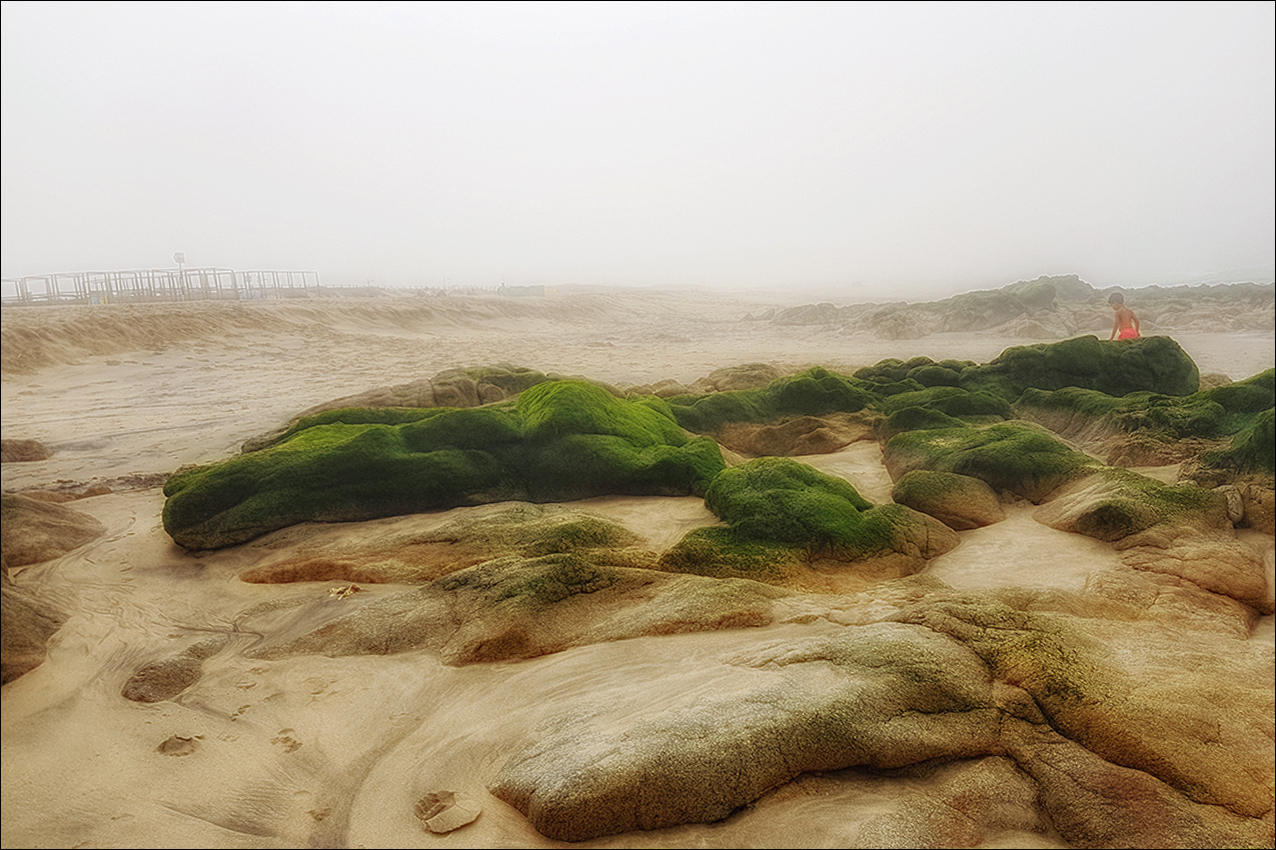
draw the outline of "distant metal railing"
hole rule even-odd
[[[204,300],[241,300],[317,296],[323,294],[318,272],[309,270],[236,270],[227,268],[208,267],[200,268],[145,269],[67,272],[0,279],[0,299],[6,304],[70,303],[93,304]]]

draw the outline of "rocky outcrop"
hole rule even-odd
[[[871,439],[875,433],[877,416],[860,412],[796,417],[777,424],[727,423],[713,435],[720,444],[729,449],[746,456],[790,457],[803,455],[832,453],[858,440]]]
[[[580,841],[617,833],[718,820],[772,788],[807,771],[831,770],[856,765],[891,768],[938,759],[959,759],[987,753],[995,746],[999,717],[982,662],[961,644],[923,628],[894,624],[862,627],[845,636],[773,643],[723,660],[744,674],[734,677],[753,684],[734,687],[732,696],[698,697],[695,704],[634,711],[620,724],[604,710],[595,716],[564,716],[535,734],[536,741],[506,762],[491,793],[523,812],[540,833],[557,840]]]
[[[349,408],[426,408],[445,407],[468,408],[503,400],[516,395],[531,386],[562,377],[548,375],[527,368],[503,365],[444,370],[433,377],[391,386],[374,388],[363,392],[326,401],[304,410],[288,423],[275,430],[249,439],[242,447],[243,452],[257,451],[275,444],[286,435],[296,430],[307,418],[331,411]]]
[[[48,640],[61,626],[64,619],[64,613],[45,599],[15,585],[6,569],[0,575],[3,584],[0,588],[0,673],[0,684],[6,684],[40,665],[46,657]]]
[[[1264,613],[1273,613],[1273,603],[1261,556],[1235,539],[1227,498],[1221,493],[1191,485],[1168,486],[1122,470],[1109,469],[1076,481],[1054,493],[1050,502],[1037,510],[1035,518],[1042,523],[1061,530],[1083,534],[1113,543],[1123,554],[1123,561],[1136,569],[1159,572],[1185,579],[1205,590],[1235,599]]]
[[[885,339],[917,339],[936,333],[982,331],[1027,339],[1061,339],[1111,328],[1111,312],[1106,299],[1116,288],[1098,290],[1075,275],[1056,275],[1021,281],[993,290],[976,290],[932,302],[835,305],[829,302],[795,306],[757,317],[777,324],[810,326],[850,333],[864,333]],[[1145,332],[1199,331],[1203,332],[1272,330],[1276,325],[1276,289],[1271,282],[1168,286],[1149,286],[1125,292],[1140,319]]]
[[[782,458],[759,458],[718,474],[705,496],[706,504],[727,526],[694,529],[660,557],[660,568],[676,572],[723,577],[736,577],[811,590],[840,592],[880,580],[910,575],[922,569],[927,561],[953,548],[959,542],[955,532],[934,519],[902,505],[875,505],[863,498],[846,480],[830,477],[806,465]]]
[[[891,495],[895,502],[932,516],[952,529],[959,531],[983,527],[1005,519],[1005,512],[997,495],[988,484],[978,479],[967,476],[923,470],[914,470],[904,475],[896,484]]]
[[[506,407],[423,409],[389,408],[341,409],[302,420],[296,430],[271,447],[175,474],[165,485],[164,527],[177,544],[190,549],[213,549],[240,543],[303,521],[347,521],[511,500],[542,502],[566,501],[608,494],[647,495],[686,495],[703,492],[708,483],[725,465],[718,446],[707,438],[689,438],[660,400],[628,401],[583,381],[554,381],[535,385]]]
[[[67,507],[14,494],[4,494],[0,499],[0,539],[2,543],[0,561],[6,571],[17,567],[54,559],[102,535],[106,529],[95,517]]]
[[[47,459],[51,454],[41,442],[31,439],[6,439],[0,440],[0,463],[19,462],[32,462]]]
[[[912,603],[897,598],[887,620],[848,628],[840,635],[780,640],[723,658],[712,698],[697,688],[687,700],[602,705],[564,714],[527,734],[527,745],[508,760],[490,789],[518,809],[548,838],[574,841],[683,823],[716,821],[803,773],[865,767],[880,776],[931,776],[944,771],[965,792],[955,810],[936,809],[928,796],[901,808],[899,826],[918,831],[916,843],[976,846],[982,831],[1000,825],[1032,830],[1051,824],[1072,846],[1266,846],[1272,838],[1270,790],[1274,769],[1270,740],[1271,686],[1255,673],[1270,668],[1270,654],[1234,652],[1234,637],[1197,638],[1151,624],[1095,620],[1083,597],[1026,591],[973,595],[933,590]],[[1228,646],[1218,691],[1200,687],[1189,658]],[[850,846],[872,846],[876,821],[868,821]],[[999,795],[971,777],[998,778]],[[796,794],[819,777],[802,779],[783,793]],[[880,823],[881,835],[901,836]]]
[[[536,657],[583,645],[641,636],[762,626],[775,620],[774,602],[788,593],[749,581],[724,581],[695,576],[675,576],[649,570],[605,566],[575,554],[555,554],[532,558],[504,557],[454,572],[419,589],[370,600],[349,600],[327,595],[300,603],[295,613],[272,606],[246,611],[238,623],[240,630],[262,630],[267,622],[278,637],[248,652],[254,658],[279,658],[311,653],[333,656],[399,653],[420,650],[429,650],[453,665]],[[297,636],[279,627],[280,617],[291,616],[303,623],[325,618],[331,621]]]
[[[139,668],[122,687],[121,696],[134,702],[151,703],[170,700],[199,681],[203,674],[203,662],[224,648],[229,641],[228,636],[217,636],[197,643],[178,654]]]
[[[584,512],[552,504],[512,503],[478,508],[435,529],[427,516],[408,517],[372,538],[327,537],[291,543],[285,540],[263,539],[261,548],[268,554],[260,563],[240,573],[241,580],[252,583],[278,583],[304,581],[326,581],[411,584],[426,583],[447,574],[488,561],[508,557],[533,558],[551,554],[576,554],[606,566],[652,567],[657,555],[644,547],[644,540],[618,523]]]
[[[0,562],[3,568],[3,607],[0,615],[3,637],[0,643],[0,679],[6,683],[37,667],[45,659],[48,640],[61,626],[64,616],[59,606],[50,600],[14,583],[10,575],[11,570],[57,558],[101,536],[106,529],[98,520],[80,511],[18,495],[4,494],[0,499]]]

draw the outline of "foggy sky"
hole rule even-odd
[[[1273,3],[1059,4],[261,4],[5,4],[2,13],[2,276],[62,271],[170,266],[176,250],[193,266],[317,269],[326,282],[396,285],[592,284],[818,290],[846,297],[937,295],[1049,274],[1076,273],[1097,286],[1159,282],[1162,277],[1273,262],[1276,56]]]

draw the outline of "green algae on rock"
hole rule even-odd
[[[174,475],[165,487],[164,527],[177,543],[189,549],[211,549],[239,543],[297,522],[356,520],[507,500],[566,501],[607,494],[684,495],[703,493],[710,480],[725,466],[716,443],[706,438],[688,438],[658,399],[626,401],[582,380],[539,383],[521,394],[514,405],[471,409],[432,409],[418,412],[345,410],[319,414],[319,423],[299,430],[267,448]]]
[[[1101,341],[1095,336],[1082,336],[1056,343],[1031,345],[1009,348],[988,364],[963,370],[960,385],[968,389],[988,389],[1014,402],[1028,387],[1050,390],[1072,387],[1097,390],[1116,397],[1140,390],[1178,396],[1190,395],[1199,389],[1199,369],[1173,338],[1156,336],[1120,341]]]
[[[875,397],[860,381],[831,372],[821,367],[815,367],[800,374],[776,380],[759,389],[730,391],[698,396],[676,396],[666,399],[673,415],[681,426],[694,433],[711,434],[730,423],[749,422],[771,422],[794,416],[816,416],[837,412],[856,412],[870,405]]]
[[[301,427],[301,422],[309,417],[335,410],[394,408],[413,410],[428,408],[469,408],[504,400],[540,383],[561,378],[526,368],[504,364],[444,370],[429,378],[386,387],[377,387],[363,392],[326,401],[306,409],[284,426],[251,438],[243,443],[242,452],[256,451],[274,444]]]
[[[983,428],[968,426],[904,432],[891,438],[884,448],[883,460],[892,477],[897,481],[912,470],[921,469],[971,476],[984,481],[998,492],[1008,491],[1037,504],[1060,486],[1090,473],[1103,464],[1068,447],[1045,428],[1030,423],[1016,421],[994,424]]]
[[[904,475],[895,485],[892,494],[893,501],[934,517],[957,531],[982,527],[1004,520],[1005,513],[996,493],[986,482],[972,477],[928,470],[913,470]]]
[[[904,576],[920,569],[926,560],[952,548],[957,542],[955,533],[926,516],[901,505],[875,505],[862,497],[848,481],[827,475],[804,464],[781,458],[760,458],[721,472],[709,486],[705,504],[728,525],[693,530],[661,557],[661,566],[672,571],[705,575],[742,577],[775,584],[811,585],[804,567],[812,561],[834,561],[844,565],[859,563],[876,578]]]

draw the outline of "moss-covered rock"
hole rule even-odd
[[[920,391],[893,394],[878,403],[878,409],[889,416],[910,407],[915,407],[939,411],[953,417],[971,421],[992,421],[1013,418],[1011,406],[1004,398],[984,390],[970,391],[954,386],[933,386]]]
[[[914,368],[907,373],[907,378],[914,380],[926,387],[947,386],[954,387],[959,385],[960,377],[960,371],[937,364],[929,364]]]
[[[675,495],[699,494],[724,466],[718,446],[707,438],[688,439],[658,398],[628,402],[584,381],[542,382],[521,394],[514,406],[472,409],[334,411],[318,415],[322,423],[303,427],[269,448],[175,474],[165,486],[164,526],[178,544],[195,550],[236,544],[297,522],[357,520],[505,500],[564,501],[606,494]]]
[[[1029,387],[1050,390],[1072,387],[1096,390],[1114,396],[1121,396],[1131,392],[1144,391],[1176,396],[1190,395],[1199,389],[1199,372],[1196,365],[1175,341],[1168,337],[1150,337],[1121,341],[1102,341],[1092,336],[1083,336],[1057,343],[1011,347],[986,365],[962,370],[961,386],[970,389],[987,389],[1013,402]]]
[[[1086,445],[1090,450],[1107,456],[1109,464],[1125,466],[1165,465],[1200,458],[1205,466],[1237,472],[1272,472],[1270,425],[1264,433],[1264,415],[1270,421],[1276,381],[1276,370],[1268,370],[1246,380],[1210,388],[1182,397],[1143,392],[1117,397],[1093,390],[1066,388],[1055,391],[1027,389],[1014,406],[1016,413]]]
[[[893,501],[936,518],[952,529],[960,531],[983,527],[1005,519],[1005,512],[996,494],[988,484],[981,480],[968,476],[925,470],[913,470],[902,477],[896,484],[892,492]]]
[[[875,400],[874,395],[864,387],[863,382],[834,373],[820,367],[815,367],[800,374],[779,379],[759,389],[731,391],[699,396],[675,396],[667,400],[672,414],[683,428],[700,434],[713,434],[727,424],[740,422],[767,423],[799,416],[817,416],[837,412],[855,412],[863,409]]]
[[[884,447],[883,460],[893,479],[899,480],[910,471],[921,469],[970,476],[985,482],[997,492],[1008,491],[1034,502],[1041,502],[1060,486],[1092,472],[1103,464],[1067,446],[1046,429],[1030,423],[1014,421],[996,424],[981,428],[970,426],[905,432],[894,436]]]
[[[1223,469],[1234,470],[1239,473],[1258,473],[1270,476],[1276,475],[1276,413],[1271,407],[1255,416],[1252,423],[1234,435],[1230,448],[1203,454],[1200,459],[1206,466]]]
[[[515,396],[531,386],[560,378],[523,367],[500,364],[485,366],[444,370],[432,377],[392,386],[374,388],[363,392],[326,401],[308,408],[283,427],[252,437],[243,444],[242,451],[256,451],[274,444],[306,426],[301,421],[331,411],[391,408],[418,410],[425,408],[467,408],[495,402]],[[399,424],[386,418],[386,424]]]
[[[816,560],[863,565],[865,571],[877,578],[912,574],[930,558],[956,546],[956,536],[949,529],[902,505],[872,505],[847,482],[791,460],[764,457],[724,471],[710,484],[705,504],[728,525],[693,530],[660,558],[664,569],[705,575],[746,577],[769,583],[811,585],[802,578],[805,565]]]
[[[1192,485],[1169,485],[1121,468],[1103,467],[1055,492],[1051,502],[1035,512],[1039,522],[1061,530],[1078,533],[1108,542],[1118,541],[1158,525],[1203,517],[1210,526],[1221,527],[1226,524],[1227,508],[1225,497],[1217,492]]]
[[[961,419],[928,407],[910,406],[893,412],[878,423],[877,432],[879,441],[885,443],[895,436],[908,431],[959,428],[967,427],[967,423]]]

